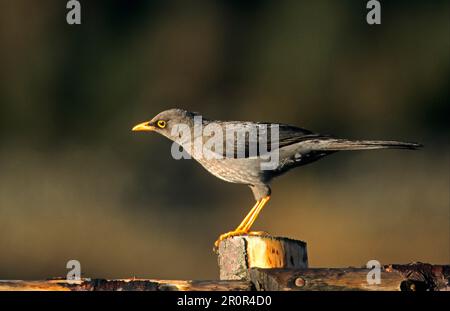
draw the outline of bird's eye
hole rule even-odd
[[[162,120],[158,120],[160,121],[157,121],[157,126],[162,129],[166,127],[166,121]]]

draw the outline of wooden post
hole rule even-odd
[[[307,250],[305,242],[282,237],[275,237],[267,235],[263,236],[257,236],[245,235],[232,237],[225,240],[220,243],[218,251],[218,261],[220,273],[220,280],[250,280],[250,268],[267,268],[300,269],[308,267]]]

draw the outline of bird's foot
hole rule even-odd
[[[217,251],[219,246],[222,241],[228,238],[236,236],[248,235],[251,236],[261,236],[268,235],[268,232],[262,231],[249,231],[239,230],[235,230],[220,235],[218,239],[215,241],[214,245],[214,249],[215,253]]]
[[[254,236],[265,236],[269,235],[269,233],[265,231],[251,231],[247,233],[247,235]]]
[[[248,232],[241,230],[234,230],[220,235],[218,239],[215,241],[214,245],[214,249],[215,251],[218,249],[220,242],[230,237],[244,235],[248,234]]]

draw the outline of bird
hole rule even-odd
[[[319,134],[303,128],[283,123],[243,121],[220,121],[206,118],[199,113],[177,108],[173,108],[161,112],[151,119],[133,126],[131,131],[149,131],[158,133],[177,143],[187,154],[197,161],[211,174],[225,181],[249,186],[256,202],[241,222],[235,229],[220,235],[214,244],[214,249],[217,250],[221,242],[230,237],[245,235],[263,235],[267,232],[250,230],[260,213],[271,197],[271,181],[275,178],[294,168],[314,162],[326,156],[340,151],[386,149],[405,149],[416,150],[423,146],[419,143],[388,140],[363,140],[343,139],[328,135]],[[212,137],[203,131],[195,131],[198,126],[205,128],[214,126],[216,130],[222,131],[223,148],[218,148],[219,144],[209,149],[215,157],[207,157],[199,152],[194,152],[193,142],[196,138],[202,144]],[[231,136],[224,136],[227,129],[232,129],[238,132],[242,131],[245,139],[240,141],[243,146],[239,147],[238,140],[235,135]],[[269,155],[279,155],[276,163],[269,169],[263,167],[263,163],[267,163]],[[187,134],[183,140],[181,132],[176,130],[181,125],[185,126]],[[251,146],[256,146],[256,152],[250,153]],[[260,146],[264,138],[267,149]],[[251,135],[250,129],[256,129],[256,135]],[[279,135],[270,135],[274,132]],[[226,153],[224,149],[229,148]]]

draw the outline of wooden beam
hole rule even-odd
[[[16,280],[0,280],[0,291],[247,291],[254,290],[253,285],[247,281],[227,281],[213,280],[201,281],[179,280],[165,280],[143,279],[117,279],[113,280],[101,279],[85,279],[78,281],[69,281],[61,279],[55,280],[28,281]]]
[[[353,290],[374,291],[399,291],[450,290],[450,265],[435,265],[420,263],[412,263],[404,265],[390,265],[384,266],[380,273],[381,284],[369,284],[367,281],[367,276],[370,270],[363,268],[327,268],[293,269],[264,269],[254,268],[250,270],[250,277],[252,282],[257,290],[268,290],[281,291],[279,290],[318,291]]]
[[[250,281],[236,280],[232,281],[216,280],[201,281],[179,280],[131,279],[85,279],[78,281],[69,281],[62,279],[57,279],[37,281],[20,281],[8,280],[0,281],[0,291],[133,291],[249,291],[253,290],[290,291],[296,290],[303,291],[369,290],[376,291],[399,291],[450,290],[450,265],[435,265],[420,263],[413,263],[404,265],[388,265],[383,267],[380,275],[382,283],[371,285],[367,283],[367,273],[371,270],[363,268],[312,268],[308,269],[250,268],[249,273]]]

